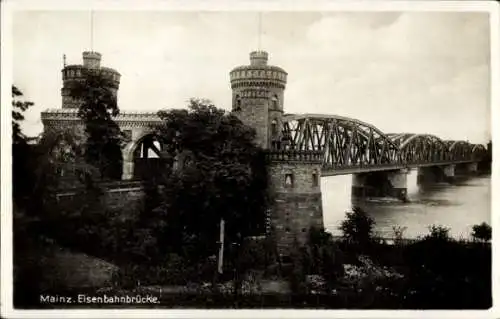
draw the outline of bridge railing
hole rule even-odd
[[[366,164],[368,163],[348,164],[339,164],[323,163],[323,169],[328,170],[347,170],[360,169],[358,170],[367,169],[365,170],[374,169],[381,169],[385,168],[392,169],[405,168],[409,168],[427,165],[437,165],[435,166],[444,165],[448,165],[456,163],[472,162],[472,159],[465,160],[451,160],[431,161],[433,162],[425,161],[399,162],[388,163],[378,164],[374,163]]]
[[[444,164],[442,165],[448,164],[459,163],[461,162],[472,161],[472,159],[445,159],[447,160],[431,161],[411,161],[405,162],[405,165],[410,166],[426,165],[431,164],[437,165]]]
[[[397,163],[390,163],[388,164],[365,164],[343,165],[323,165],[322,170],[324,172],[333,172],[338,171],[336,172],[349,171],[373,171],[388,170],[392,170],[403,169],[407,167],[405,164]]]

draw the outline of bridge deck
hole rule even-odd
[[[364,165],[354,165],[338,167],[323,167],[322,172],[322,176],[328,176],[345,175],[363,173],[379,171],[386,171],[402,169],[409,169],[423,167],[440,166],[456,164],[472,163],[476,161],[473,160],[468,160],[464,161],[453,161],[430,163],[399,164],[390,164],[386,165],[382,164]]]

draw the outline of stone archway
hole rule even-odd
[[[146,179],[157,174],[158,170],[162,169],[164,162],[162,155],[163,146],[154,133],[148,132],[137,138],[132,140],[126,145],[122,151],[123,153],[123,167],[122,180],[137,180]]]

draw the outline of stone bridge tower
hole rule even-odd
[[[242,122],[256,130],[256,144],[267,150],[268,156],[269,188],[271,194],[272,202],[269,212],[269,217],[271,221],[271,231],[276,236],[279,252],[286,255],[296,239],[300,245],[307,241],[309,231],[311,227],[323,229],[323,220],[320,181],[322,158],[322,152],[296,150],[288,137],[283,130],[284,94],[287,78],[287,73],[280,67],[268,65],[268,53],[263,51],[255,51],[250,53],[250,65],[236,67],[230,73],[230,77],[232,92],[232,111]]]
[[[121,74],[114,69],[100,66],[101,58],[102,57],[100,53],[91,51],[83,52],[83,65],[70,65],[64,66],[62,72],[63,86],[61,90],[62,102],[62,109],[78,109],[80,101],[71,97],[70,92],[71,88],[76,84],[85,80],[85,72],[99,72],[103,78],[104,77],[110,80],[109,82],[111,86],[109,89],[113,92],[115,97],[117,96],[117,92],[119,88]]]
[[[76,84],[85,80],[85,72],[91,72],[98,73],[103,77],[109,80],[109,88],[116,97],[118,93],[121,76],[119,72],[112,68],[101,66],[102,55],[94,51],[87,51],[82,53],[83,59],[83,64],[65,64],[62,70],[62,87],[61,91],[62,103],[62,107],[47,109],[41,113],[41,119],[44,126],[44,132],[52,130],[69,130],[76,135],[81,137],[80,142],[83,143],[85,137],[84,128],[84,123],[78,115],[78,109],[81,102],[81,98],[74,98],[70,96],[71,89]],[[155,126],[162,122],[155,112],[133,111],[121,111],[118,115],[113,118],[127,138],[126,144],[122,150],[123,160],[123,167],[118,167],[122,172],[122,179],[129,180],[134,177],[135,168],[134,170],[136,150],[140,150],[144,140],[153,131]],[[78,163],[74,163],[66,165],[61,168],[61,176],[68,180],[67,184],[79,184],[74,181],[74,176],[78,168],[84,165],[83,159],[79,159]]]

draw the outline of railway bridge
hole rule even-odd
[[[472,144],[466,141],[443,140],[434,135],[428,134],[402,133],[384,133],[372,125],[355,119],[335,115],[317,114],[284,114],[283,119],[283,134],[286,138],[280,148],[302,152],[306,151],[319,152],[321,156],[321,176],[331,176],[353,174],[353,180],[352,187],[354,196],[393,196],[406,200],[406,176],[409,170],[418,168],[418,182],[423,183],[427,182],[452,181],[455,174],[455,169],[473,173],[477,171],[478,164],[486,154],[486,148],[480,144]]]
[[[436,136],[429,134],[395,133],[385,134],[372,125],[355,119],[335,115],[317,114],[285,114],[283,118],[284,124],[284,135],[288,137],[289,143],[287,147],[300,151],[320,151],[322,155],[322,176],[328,176],[391,170],[398,169],[405,169],[442,165],[451,165],[480,162],[485,153],[485,146],[478,144],[472,144],[466,141],[455,141],[443,140]]]

